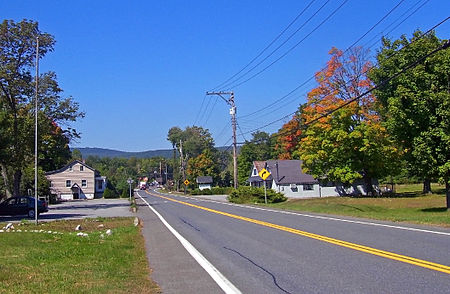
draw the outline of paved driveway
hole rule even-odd
[[[102,217],[127,217],[134,216],[130,209],[130,207],[128,199],[95,199],[93,200],[79,200],[64,202],[57,204],[53,204],[49,206],[49,211],[40,215],[38,219],[44,221],[48,220],[71,219],[91,218]],[[30,219],[26,216],[0,216],[0,222],[19,221],[23,219]]]

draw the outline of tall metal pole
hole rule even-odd
[[[34,192],[35,200],[35,220],[36,226],[38,223],[38,91],[39,69],[39,36],[37,36],[36,39],[36,66],[35,89],[35,180],[34,178],[35,184],[35,194]]]
[[[237,111],[234,100],[234,92],[232,91],[230,92],[206,92],[206,95],[217,95],[221,97],[225,102],[231,106],[230,111],[232,126],[233,149],[233,176],[234,188],[236,189],[238,186],[238,181],[237,160],[237,148],[236,127],[236,111]],[[222,95],[230,95],[230,99],[225,99]]]

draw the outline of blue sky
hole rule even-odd
[[[310,2],[290,0],[230,1],[83,1],[16,1],[0,1],[0,18],[19,21],[25,18],[38,21],[41,31],[52,34],[57,42],[54,51],[43,58],[40,65],[41,71],[55,71],[66,96],[72,95],[86,114],[85,118],[71,125],[83,134],[81,139],[71,145],[78,147],[98,147],[130,151],[139,151],[171,148],[170,144],[166,139],[168,130],[174,126],[185,127],[195,124],[211,130],[217,146],[229,145],[231,141],[229,106],[217,96],[205,96],[205,92],[219,85],[241,69],[274,39]],[[305,93],[315,85],[310,82],[274,105],[268,107],[307,80],[323,67],[328,59],[327,51],[333,46],[344,50],[365,33],[399,3],[397,8],[357,44],[367,46],[375,55],[382,33],[396,39],[402,34],[410,35],[417,28],[425,31],[449,16],[450,4],[448,0],[361,1],[357,0],[315,0],[309,8],[260,58],[266,56],[311,17],[322,6],[321,10],[269,58],[248,74],[249,78],[298,44],[284,57],[256,77],[238,86],[239,81],[232,85],[238,110],[238,143],[251,138],[250,132],[295,111],[299,104],[305,102]],[[435,30],[439,38],[449,38],[450,20]],[[279,129],[286,119],[270,125],[262,130],[271,133]],[[318,25],[343,3],[345,4],[321,26]],[[408,15],[421,6],[418,11],[406,19]],[[262,110],[251,116],[245,116],[257,110]]]

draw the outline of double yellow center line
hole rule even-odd
[[[363,252],[382,257],[402,262],[437,271],[450,274],[450,267],[448,266],[435,263],[411,257],[390,252],[369,247],[345,241],[311,233],[292,228],[258,220],[224,212],[193,204],[177,200],[160,195],[151,194],[146,191],[150,195],[158,197],[174,202],[192,207],[217,214],[259,225],[276,229],[298,235],[303,236],[325,242]]]

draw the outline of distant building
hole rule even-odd
[[[50,181],[50,189],[52,194],[56,195],[57,199],[62,200],[85,199],[101,198],[106,187],[106,177],[102,177],[98,171],[87,165],[83,161],[75,160],[59,170],[52,171],[45,174],[47,179]]]
[[[367,195],[367,190],[362,183],[356,183],[349,187],[345,187],[339,183],[324,183],[320,182],[312,176],[303,172],[301,166],[303,161],[299,160],[269,160],[265,161],[254,161],[251,174],[248,180],[251,186],[258,187],[264,187],[264,182],[258,174],[264,168],[272,174],[266,180],[266,187],[272,189],[277,192],[283,193],[287,198],[307,198],[352,195]]]
[[[198,177],[197,177],[196,181],[200,190],[209,189],[211,189],[213,182],[213,180],[211,176],[200,176]]]

